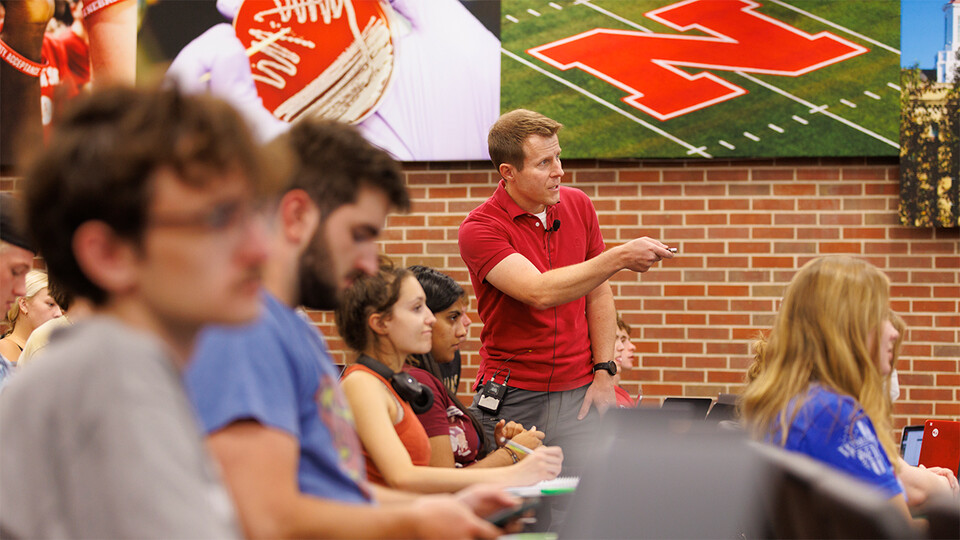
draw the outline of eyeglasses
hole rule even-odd
[[[219,233],[242,230],[258,216],[260,208],[248,201],[234,200],[220,203],[209,210],[194,213],[172,214],[149,217],[147,226],[153,228],[193,229],[210,233]]]

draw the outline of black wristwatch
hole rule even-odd
[[[592,368],[594,373],[600,370],[606,370],[611,376],[615,376],[617,374],[618,368],[617,364],[613,361],[603,362],[595,363]]]

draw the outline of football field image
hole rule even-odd
[[[535,110],[564,123],[563,156],[569,158],[709,158],[801,156],[890,156],[898,154],[900,93],[899,80],[899,0],[552,0],[501,0],[501,111],[522,107]]]

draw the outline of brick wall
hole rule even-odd
[[[903,393],[895,408],[897,426],[920,423],[927,417],[960,418],[960,229],[921,229],[902,227],[897,219],[899,166],[891,159],[810,159],[785,161],[690,162],[565,162],[565,184],[585,190],[596,206],[606,243],[609,247],[638,236],[650,236],[680,248],[680,256],[640,275],[624,270],[612,279],[618,309],[633,329],[640,367],[624,374],[625,386],[635,395],[640,384],[647,399],[668,396],[715,396],[720,392],[737,392],[742,386],[744,369],[750,361],[749,341],[769,326],[786,283],[804,262],[821,254],[844,253],[862,256],[886,272],[892,282],[893,308],[903,315],[910,327],[898,368]],[[457,251],[457,227],[465,215],[491,194],[497,182],[492,167],[483,162],[408,164],[404,168],[415,202],[413,213],[389,217],[383,250],[403,264],[427,264],[447,272],[471,291],[468,274]],[[468,398],[467,386],[476,374],[481,322],[476,322],[466,345],[461,396]],[[329,313],[314,315],[335,350],[343,350]]]

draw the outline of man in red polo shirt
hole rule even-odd
[[[576,473],[576,456],[589,448],[593,432],[589,421],[591,405],[601,411],[616,404],[613,381],[616,316],[612,292],[607,280],[623,268],[643,273],[661,259],[674,256],[662,242],[642,237],[606,251],[594,206],[582,191],[560,185],[563,174],[557,132],[563,125],[540,114],[522,109],[503,114],[491,128],[488,139],[489,153],[502,178],[494,194],[470,213],[459,228],[459,248],[468,268],[478,301],[478,312],[483,321],[481,357],[473,406],[492,444],[494,423],[502,417],[546,432],[545,444],[562,446],[565,456],[565,470],[571,462]]]

